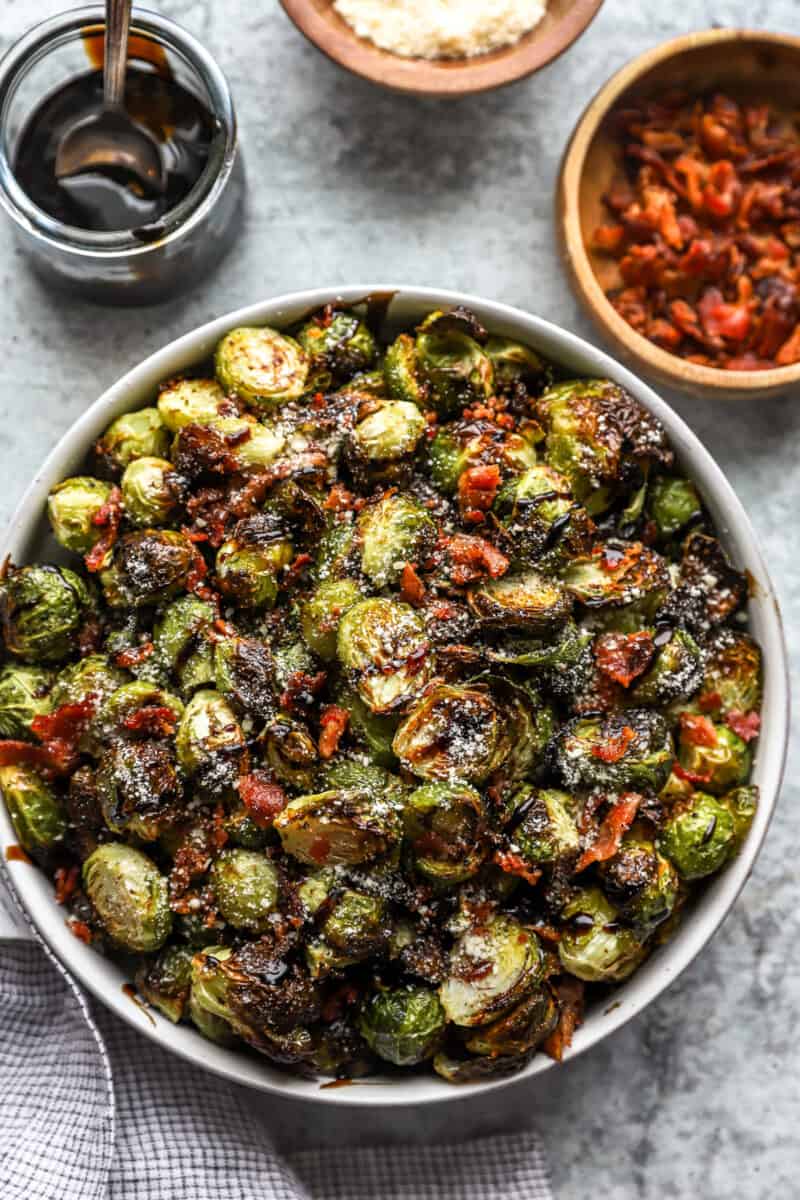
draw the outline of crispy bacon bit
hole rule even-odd
[[[338,988],[325,1000],[321,1012],[323,1022],[331,1023],[341,1018],[347,1008],[353,1006],[358,1000],[360,995],[359,991],[353,984],[347,983]]]
[[[718,692],[702,693],[697,698],[697,704],[704,713],[714,712],[720,709],[722,705],[722,695]]]
[[[294,560],[288,566],[285,571],[283,581],[284,585],[287,589],[291,589],[298,581],[301,577],[305,569],[312,561],[311,555],[307,553],[302,553],[295,556]]]
[[[165,706],[153,705],[145,705],[124,719],[123,724],[125,729],[131,732],[140,733],[153,737],[170,736],[174,734],[176,727],[176,716],[172,709]]]
[[[354,499],[353,494],[346,489],[342,483],[335,483],[331,488],[323,506],[326,510],[334,512],[342,512],[350,510],[353,508]]]
[[[314,696],[319,692],[326,682],[327,674],[324,670],[312,675],[297,670],[289,677],[286,688],[280,698],[280,705],[287,710],[297,712],[312,704]]]
[[[596,639],[593,650],[599,671],[627,689],[635,678],[643,674],[650,662],[655,648],[652,636],[647,630],[627,635],[620,633],[605,633]]]
[[[515,853],[508,851],[498,851],[493,854],[493,862],[504,872],[521,878],[534,887],[542,876],[542,871],[526,862],[522,857]]]
[[[603,198],[612,220],[598,227],[590,241],[594,251],[616,257],[624,287],[608,294],[613,306],[634,329],[661,347],[692,362],[730,370],[761,370],[800,361],[800,190],[800,129],[767,105],[738,105],[720,94],[701,99],[671,94],[619,110],[615,121],[632,181],[618,179]]]
[[[97,653],[101,649],[103,638],[103,624],[95,618],[90,617],[84,622],[79,631],[77,640],[79,653],[81,658]]]
[[[336,752],[349,720],[349,713],[344,709],[336,705],[327,705],[322,708],[320,719],[319,754],[324,759],[330,759]]]
[[[695,772],[683,767],[677,760],[673,764],[672,771],[680,780],[694,784],[707,784],[712,778],[712,772]]]
[[[706,716],[684,712],[680,713],[680,733],[681,741],[687,744],[705,747],[714,747],[717,743],[717,735],[712,721]]]
[[[241,777],[238,782],[238,789],[240,798],[256,824],[261,827],[268,827],[286,805],[287,797],[282,787],[273,781],[263,772],[255,771]]]
[[[79,940],[88,946],[92,941],[92,934],[88,925],[84,922],[73,918],[66,920],[66,924],[72,934]]]
[[[575,868],[575,873],[580,873],[593,863],[606,861],[617,853],[623,837],[633,822],[642,799],[640,795],[633,793],[625,793],[612,806],[599,828],[592,842],[579,858]]]
[[[455,585],[462,586],[487,576],[497,578],[505,574],[509,566],[509,560],[487,540],[472,535],[457,534],[450,541],[445,552],[451,564],[450,577]]]
[[[123,668],[130,668],[138,666],[148,658],[154,651],[154,645],[150,640],[137,647],[131,647],[117,653],[114,657],[114,661],[117,666]]]
[[[572,976],[559,976],[550,984],[558,1003],[559,1013],[558,1022],[555,1029],[542,1044],[542,1048],[546,1054],[556,1061],[561,1062],[565,1050],[571,1045],[574,1033],[580,1026],[583,1020],[585,984]]]
[[[625,725],[619,734],[605,742],[592,747],[592,754],[603,762],[611,764],[619,761],[625,754],[630,744],[636,737],[635,731],[629,726]]]
[[[92,524],[103,530],[100,537],[91,550],[85,555],[84,560],[87,571],[94,573],[102,568],[109,552],[115,543],[123,513],[122,494],[118,486],[113,486],[107,500],[92,517]]]
[[[459,478],[458,489],[459,505],[463,514],[469,519],[474,519],[474,514],[480,514],[480,520],[484,520],[483,515],[491,509],[501,482],[500,470],[496,464],[474,466],[462,472]]]
[[[402,569],[400,584],[400,595],[404,601],[416,607],[421,606],[424,602],[426,593],[425,588],[414,566],[410,563],[406,563]]]
[[[737,710],[731,710],[724,719],[730,729],[746,742],[752,741],[760,734],[760,714],[754,710],[745,714]]]
[[[80,867],[74,866],[57,868],[54,873],[55,895],[56,904],[63,905],[68,901],[77,889],[80,878]]]

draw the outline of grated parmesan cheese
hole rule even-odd
[[[516,42],[540,22],[546,10],[546,0],[334,0],[334,7],[358,36],[368,39],[381,48],[403,57],[416,57],[428,59],[473,57]]]

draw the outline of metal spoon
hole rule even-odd
[[[66,133],[57,150],[55,164],[56,178],[62,180],[88,173],[125,172],[148,193],[163,192],[165,187],[164,165],[157,143],[150,132],[132,120],[124,109],[124,96],[128,38],[132,0],[106,0],[106,15],[104,45],[104,102],[102,111],[85,117]]]

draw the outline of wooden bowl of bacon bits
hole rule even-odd
[[[618,352],[654,377],[692,392],[733,398],[777,393],[800,381],[800,38],[724,28],[682,36],[640,56],[620,70],[590,103],[576,128],[563,160],[558,192],[558,217],[574,288]]]

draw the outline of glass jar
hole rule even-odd
[[[17,144],[28,120],[45,97],[81,73],[102,64],[104,7],[94,4],[55,16],[31,30],[0,59],[0,203],[13,221],[17,243],[34,270],[48,282],[95,301],[116,304],[150,304],[188,286],[211,271],[229,247],[239,226],[244,183],[233,102],[225,77],[213,58],[191,35],[166,17],[137,8],[133,10],[129,59],[165,63],[176,81],[204,103],[216,123],[209,158],[198,180],[185,197],[159,220],[155,234],[151,226],[146,241],[133,230],[101,232],[87,230],[55,220],[31,201],[14,176],[13,167]]]

